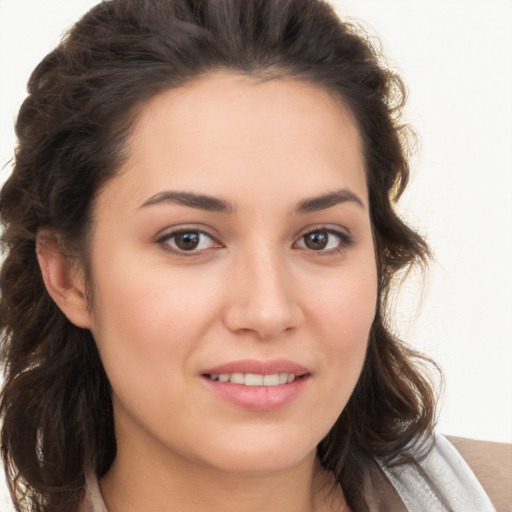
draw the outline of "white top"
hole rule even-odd
[[[420,465],[430,480],[430,484],[416,467],[408,466],[391,470],[383,468],[386,475],[399,494],[408,512],[497,512],[479,482],[465,461],[454,447],[444,436],[437,434],[435,446],[428,456]]]
[[[436,445],[421,466],[430,481],[430,484],[418,469],[412,466],[391,469],[383,468],[386,475],[400,496],[407,512],[497,512],[475,476],[467,464],[455,448],[444,436],[436,435]],[[101,495],[97,479],[91,477],[88,481],[88,489],[86,497],[80,512],[108,512]],[[389,510],[382,502],[378,510]]]

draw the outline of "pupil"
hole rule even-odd
[[[176,244],[180,249],[185,250],[191,250],[196,248],[199,243],[199,237],[198,233],[191,232],[189,233],[183,233],[176,235]]]
[[[308,248],[314,250],[319,250],[325,248],[327,244],[328,240],[328,236],[326,232],[314,232],[306,235],[305,243]]]

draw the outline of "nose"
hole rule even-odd
[[[238,333],[252,335],[260,339],[274,339],[297,329],[303,321],[303,311],[300,306],[298,290],[283,259],[274,254],[261,255],[261,251],[258,255],[254,254],[236,263],[231,276],[229,298],[224,317],[225,326],[231,331]]]

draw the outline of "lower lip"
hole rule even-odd
[[[246,386],[229,382],[225,383],[218,381],[213,381],[207,377],[203,377],[209,388],[226,400],[238,406],[248,410],[257,411],[270,411],[278,409],[287,405],[296,399],[304,388],[310,377],[305,376],[286,384],[274,386]]]

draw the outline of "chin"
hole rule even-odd
[[[269,475],[275,473],[285,472],[298,466],[307,459],[314,459],[315,451],[311,454],[302,455],[302,458],[295,453],[292,456],[274,457],[270,460],[261,456],[256,456],[243,460],[238,457],[221,461],[217,461],[214,468],[224,472],[251,475],[261,474],[262,475]]]
[[[263,433],[257,441],[249,441],[227,442],[225,447],[217,445],[215,450],[208,458],[208,464],[222,471],[240,473],[262,473],[267,474],[289,470],[299,465],[307,459],[314,459],[316,452],[316,444],[306,445],[304,440],[300,443],[291,439],[285,440],[280,439],[273,441],[262,442]]]

